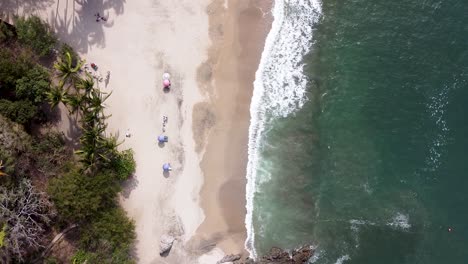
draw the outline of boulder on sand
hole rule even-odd
[[[167,254],[170,250],[172,246],[175,239],[175,238],[169,235],[165,235],[161,236],[159,248],[160,248],[160,255],[162,255]]]
[[[227,255],[222,258],[221,260],[217,261],[217,263],[215,264],[219,264],[229,262],[233,262],[238,260],[242,257],[241,256],[240,254],[233,255],[235,254],[230,254],[232,255]]]

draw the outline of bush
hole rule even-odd
[[[104,211],[88,225],[82,228],[82,232],[80,241],[83,247],[94,252],[98,252],[101,260],[107,259],[106,263],[130,263],[130,250],[136,236],[134,230],[134,223],[127,217],[125,212],[119,207],[115,207]]]
[[[65,43],[63,43],[61,47],[60,53],[60,57],[61,61],[67,61],[68,59],[66,54],[69,53],[71,56],[72,63],[72,67],[75,67],[79,59],[79,57],[72,47]]]
[[[24,76],[16,81],[15,93],[17,98],[20,99],[28,100],[32,102],[37,105],[46,101],[47,93],[50,89],[50,76],[47,70],[40,66],[36,66],[29,70],[28,70]]]
[[[16,157],[20,154],[29,151],[31,143],[31,137],[26,133],[21,125],[14,123],[9,120],[1,115],[0,116],[0,149],[7,155],[12,157],[12,158]]]
[[[0,114],[19,124],[29,124],[35,117],[38,113],[38,108],[29,101],[23,101],[25,100],[17,101],[12,102],[4,99],[0,99]]]
[[[72,264],[90,264],[97,263],[98,259],[96,254],[95,253],[87,252],[83,250],[78,250],[72,258]]]
[[[11,175],[14,173],[15,159],[12,155],[8,155],[3,149],[0,149],[0,157],[1,171],[7,174],[7,175]]]
[[[1,48],[0,51],[0,92],[4,97],[9,95],[7,92],[13,93],[16,85],[16,81],[26,74],[27,71],[32,68],[34,64],[34,60],[33,55],[30,51],[26,50],[20,50],[17,54],[13,50]]]
[[[14,37],[14,29],[9,25],[2,21],[0,21],[0,43],[2,42],[6,42],[10,40]]]
[[[88,175],[80,174],[76,169],[61,177],[50,180],[48,191],[58,211],[60,217],[62,221],[70,223],[80,222],[86,219],[97,215],[102,209],[115,206],[115,198],[121,187],[113,180],[114,176],[106,173],[99,173],[95,175]]]
[[[34,159],[34,164],[38,170],[44,173],[44,175],[48,177],[56,175],[62,172],[66,166],[71,160],[71,151],[66,149],[64,139],[62,133],[50,131],[43,136],[34,138],[32,145],[32,155]]]
[[[57,41],[55,36],[47,23],[43,22],[38,16],[32,16],[28,18],[17,18],[16,25],[18,37],[19,42],[30,47],[40,56],[44,56],[49,55],[52,51]]]
[[[135,161],[133,157],[133,150],[129,149],[118,153],[114,159],[112,159],[111,164],[110,163],[111,168],[116,174],[117,178],[120,180],[125,180],[131,176],[135,171],[136,167],[136,165]]]

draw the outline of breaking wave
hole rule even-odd
[[[308,53],[312,44],[312,37],[313,25],[318,22],[322,13],[320,0],[276,0],[272,12],[274,19],[271,29],[267,37],[259,66],[255,76],[254,89],[250,110],[251,117],[249,131],[247,175],[246,200],[247,215],[245,221],[247,232],[246,248],[250,253],[251,257],[256,258],[253,218],[254,200],[257,183],[257,171],[259,160],[259,149],[261,145],[261,140],[266,124],[272,118],[285,117],[301,108],[307,100],[306,93],[307,79],[303,72],[303,56]]]

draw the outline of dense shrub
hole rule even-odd
[[[103,262],[112,263],[129,263],[130,251],[134,238],[135,240],[134,225],[133,221],[129,220],[124,211],[119,207],[115,207],[104,211],[93,221],[90,224],[83,227],[80,240],[83,247],[88,250],[96,252],[100,255],[99,259]]]
[[[97,254],[90,252],[89,252],[82,250],[78,250],[72,258],[72,264],[89,264],[98,263],[98,258]]]
[[[33,54],[28,50],[18,50],[17,52],[9,49],[0,48],[0,94],[4,97],[10,95],[7,93],[13,93],[16,85],[16,81],[26,74],[27,71],[33,67],[35,63],[33,58]]]
[[[31,140],[30,136],[26,133],[21,125],[12,122],[6,118],[0,115],[0,148],[5,154],[13,157],[17,157],[21,153],[27,152],[30,150]]]
[[[2,149],[0,149],[0,160],[1,168],[0,168],[2,172],[8,175],[12,175],[14,171],[15,162],[15,158],[11,155],[9,155]]]
[[[37,65],[26,72],[24,76],[16,81],[15,93],[18,99],[28,100],[36,104],[44,103],[47,96],[47,93],[50,89],[50,76],[47,70],[42,67]]]
[[[42,136],[34,137],[32,145],[32,153],[35,165],[38,170],[42,172],[46,177],[50,177],[58,175],[64,171],[70,171],[69,166],[71,166],[72,161],[71,150],[68,150],[65,146],[65,142],[62,134],[54,131],[50,131]]]
[[[135,172],[136,166],[135,159],[134,161],[133,154],[133,150],[129,149],[118,153],[117,154],[112,160],[110,164],[111,168],[115,171],[116,175],[119,180],[125,180],[129,177]]]
[[[108,173],[99,173],[95,175],[84,175],[75,170],[50,181],[48,191],[58,211],[60,217],[62,221],[70,223],[76,223],[97,215],[102,209],[114,206],[117,193],[120,191],[120,187],[113,179],[115,176]]]
[[[32,104],[32,102],[24,100],[18,101],[11,101],[3,99],[0,99],[0,114],[19,124],[23,125],[28,124],[35,118],[38,113],[38,110],[36,106]]]
[[[0,21],[0,43],[9,41],[10,40],[14,37],[15,34],[14,33],[13,28],[12,28],[4,22],[2,21]]]
[[[21,43],[30,47],[40,56],[44,56],[49,55],[52,51],[57,41],[55,36],[47,23],[43,22],[38,16],[32,16],[28,18],[19,17],[15,24],[17,29],[18,39]]]

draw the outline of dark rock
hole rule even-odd
[[[242,257],[241,256],[240,254],[233,255],[235,254],[230,254],[232,255],[227,255],[222,258],[222,259],[217,262],[217,264],[219,264],[229,262],[233,262],[238,260]]]
[[[235,261],[235,264],[303,264],[307,262],[313,255],[314,251],[312,247],[307,245],[294,250],[290,253],[279,248],[273,247],[268,254],[267,254],[255,261],[249,258],[247,258],[244,260]]]

